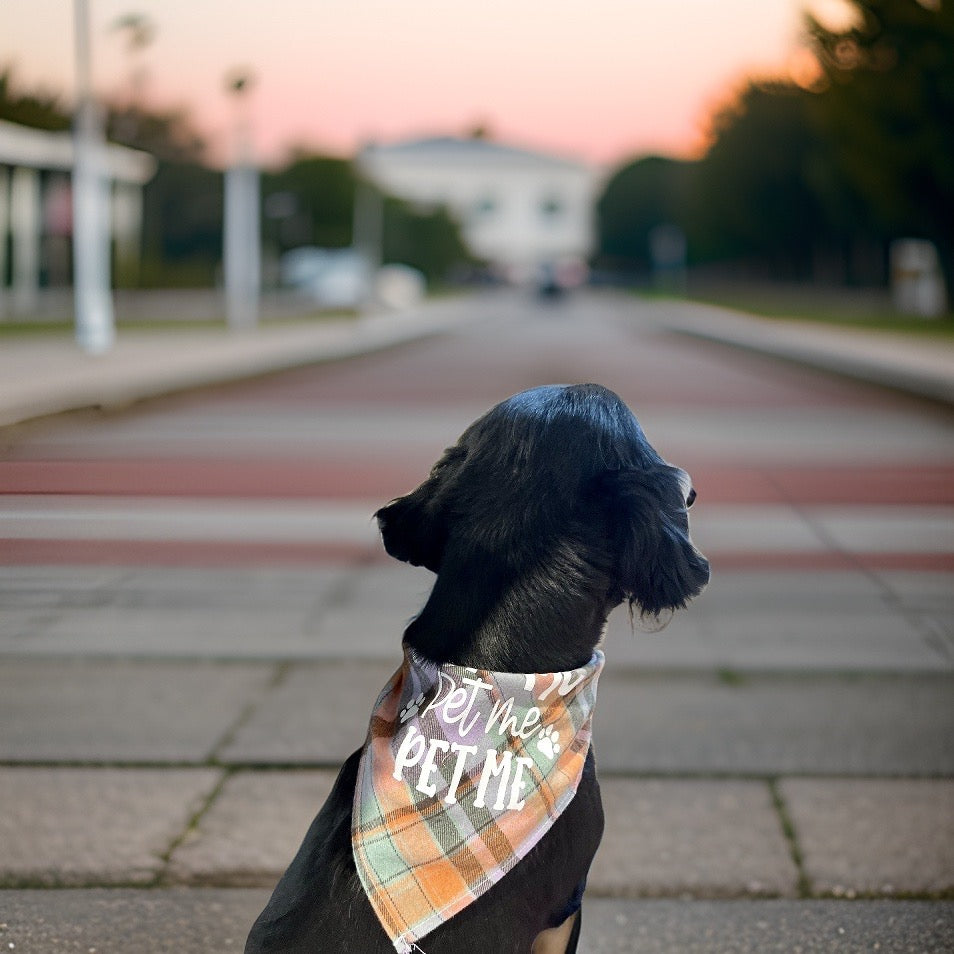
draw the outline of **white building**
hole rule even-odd
[[[509,279],[519,281],[530,277],[543,264],[586,260],[593,250],[595,239],[594,210],[599,181],[597,171],[586,164],[476,138],[462,139],[448,137],[417,140],[393,145],[367,147],[357,159],[363,173],[386,192],[426,207],[445,205],[459,223],[465,243],[476,256],[487,261]]]
[[[74,142],[71,132],[49,132],[0,121],[0,317],[5,309],[6,274],[10,274],[11,304],[13,313],[29,313],[37,307],[44,243],[47,247],[47,267],[53,257],[60,259],[65,273],[69,270],[68,246],[72,232],[72,210],[70,194],[70,178],[74,164]],[[105,148],[104,162],[107,175],[112,183],[110,217],[117,259],[138,259],[142,220],[142,187],[154,174],[157,164],[151,155],[110,143]]]

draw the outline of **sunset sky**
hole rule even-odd
[[[787,74],[798,67],[802,12],[807,6],[830,20],[844,13],[842,0],[416,0],[91,0],[94,86],[104,97],[129,98],[134,69],[144,73],[143,96],[150,105],[187,107],[219,158],[226,155],[235,108],[225,91],[225,77],[235,69],[249,69],[256,78],[248,103],[258,155],[274,164],[294,145],[345,155],[367,141],[388,142],[412,136],[461,133],[481,123],[499,140],[609,164],[651,151],[686,155],[701,148],[707,115],[748,75]],[[73,0],[0,0],[0,65],[12,66],[18,83],[71,95],[74,85]],[[123,33],[111,27],[119,17],[133,12],[147,15],[157,27],[153,42],[137,56],[130,55]]]

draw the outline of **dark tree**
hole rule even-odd
[[[669,158],[652,156],[637,160],[623,167],[609,181],[597,207],[599,243],[599,263],[602,267],[635,274],[647,273],[651,267],[649,241],[649,233],[660,224],[674,224],[688,231],[690,214],[688,207],[689,180],[692,173],[692,164]]]
[[[829,235],[828,219],[814,188],[814,180],[826,161],[825,149],[814,134],[809,115],[809,93],[794,85],[778,82],[767,84],[749,83],[735,101],[715,115],[712,126],[712,144],[700,165],[693,184],[692,202],[695,213],[695,231],[699,255],[703,260],[745,262],[770,277],[793,279],[810,278],[814,251]]]
[[[202,287],[214,284],[222,253],[223,174],[198,164],[161,161],[158,166],[156,174],[144,189],[144,208],[142,282],[147,286],[170,287]]]
[[[279,171],[264,175],[262,185],[263,202],[268,217],[271,196],[280,195],[286,201],[278,203],[272,199],[271,208],[278,206],[279,215],[272,214],[271,221],[266,221],[266,237],[279,252],[302,245],[315,245],[327,248],[348,247],[352,241],[353,215],[356,181],[352,164],[348,160],[330,157],[299,154],[289,165]]]
[[[842,31],[831,31],[809,15],[805,21],[823,72],[823,87],[812,99],[812,115],[817,129],[831,149],[834,163],[831,176],[824,185],[824,193],[833,215],[889,237],[907,235],[932,239],[940,250],[950,288],[954,288],[954,3],[938,0],[850,0],[855,13],[855,25]]]
[[[62,131],[70,128],[71,118],[69,111],[62,104],[58,96],[39,90],[27,91],[17,89],[12,68],[7,65],[0,73],[0,119],[34,128],[52,131]]]
[[[458,225],[444,208],[421,210],[397,199],[387,199],[385,203],[383,252],[385,262],[396,262],[410,265],[423,273],[431,285],[446,281],[456,267],[471,263],[472,259],[463,242]]]

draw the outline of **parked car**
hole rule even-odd
[[[367,259],[355,248],[327,249],[310,246],[304,246],[285,253],[280,260],[280,277],[283,285],[297,290],[314,301],[319,307],[350,309],[359,307],[367,300],[372,291],[371,271]]]

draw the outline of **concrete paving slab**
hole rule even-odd
[[[172,604],[182,607],[216,609],[233,606],[254,610],[268,603],[305,610],[321,600],[352,569],[347,566],[297,567],[204,567],[108,567],[68,566],[6,566],[0,579],[0,593],[4,606],[37,606],[72,609],[94,606],[116,605],[127,609],[162,608]]]
[[[954,683],[950,676],[895,676],[675,675],[665,678],[607,669],[601,680],[594,735],[601,767],[604,771],[662,773],[893,775],[932,776],[954,774],[954,708],[950,704]]]
[[[885,461],[951,461],[954,433],[949,417],[924,413],[917,428],[908,426],[910,418],[888,407],[875,416],[866,408],[830,406],[822,407],[753,407],[711,408],[700,403],[690,414],[661,407],[647,407],[638,416],[649,438],[665,444],[667,458],[677,462],[689,460],[766,463],[790,462],[798,465],[843,463],[883,465]],[[706,485],[698,486],[701,507],[707,500]]]
[[[601,767],[611,772],[753,774],[943,775],[954,772],[954,711],[949,704],[954,678],[945,675],[893,676],[643,673],[608,666],[602,678],[594,731]],[[337,765],[362,743],[373,701],[400,660],[395,653],[394,662],[349,660],[297,664],[241,727],[219,757],[234,764],[278,764]]]
[[[585,903],[580,954],[854,954],[947,954],[954,946],[954,904],[941,902],[857,901],[697,901],[589,899]],[[248,930],[267,900],[269,892],[259,889],[218,889],[175,888],[160,890],[117,890],[0,891],[0,910],[4,911],[0,945],[23,954],[48,954],[52,951],[104,954],[169,954],[232,954],[243,949]]]
[[[765,783],[722,781],[623,780],[609,778],[602,783],[608,830],[591,875],[590,888],[594,893],[618,896],[691,896],[794,895],[798,877]],[[180,881],[233,886],[272,885],[286,868],[334,782],[335,771],[240,773],[229,778],[212,807],[173,854],[167,876]]]
[[[191,890],[174,888],[161,890],[112,889],[0,891],[0,909],[3,913],[0,929],[0,947],[16,954],[52,954],[56,952],[112,954],[240,954],[250,927],[269,897],[264,890]]]
[[[271,665],[113,661],[75,661],[8,658],[0,668],[0,760],[32,762],[63,761],[147,762],[164,761],[205,761],[219,741],[242,714],[248,704],[263,692],[275,674]]]
[[[81,567],[71,568],[36,567],[32,573],[15,567],[0,589],[0,653],[47,655],[88,655],[252,659],[319,655],[333,647],[316,646],[321,605],[350,572],[345,566],[307,568],[141,568],[108,574]],[[64,586],[65,575],[77,577]]]
[[[882,570],[877,575],[880,581],[906,605],[912,609],[921,608],[954,611],[954,573],[942,573],[890,571]]]
[[[639,780],[604,778],[601,783],[606,821],[605,835],[587,882],[593,894],[627,897],[655,896],[732,897],[748,895],[795,896],[799,877],[766,783],[749,781],[685,780]]]
[[[837,547],[852,553],[905,551],[923,553],[949,553],[954,551],[954,508],[950,507],[854,507],[850,509],[829,507],[816,507],[808,510],[807,515]]]
[[[410,415],[405,408],[365,407],[343,403],[329,411],[326,405],[319,414],[312,405],[283,405],[278,415],[272,402],[256,401],[255,396],[232,392],[226,396],[214,394],[203,396],[202,403],[190,402],[188,409],[189,427],[183,428],[181,415],[165,401],[159,408],[149,403],[118,417],[62,422],[53,421],[19,445],[16,452],[36,458],[67,459],[78,455],[85,459],[123,458],[131,455],[152,456],[159,450],[165,455],[204,458],[218,455],[226,458],[319,452],[323,456],[366,451],[369,445],[422,458],[421,481],[426,477],[430,465],[488,405],[482,402],[453,403],[417,408]]]
[[[282,682],[272,690],[218,756],[226,762],[242,764],[297,764],[338,765],[363,744],[374,703],[388,679],[400,664],[400,652],[396,647],[392,662],[345,660],[297,664]]]
[[[605,645],[610,666],[620,664],[652,669],[728,669],[740,671],[948,671],[954,669],[954,657],[926,639],[915,610],[866,573],[842,571],[805,574],[777,571],[721,572],[716,562],[710,586],[688,609],[676,613],[667,627],[659,633],[634,632],[625,606],[611,614]],[[937,608],[940,624],[954,628],[954,609]]]
[[[164,865],[163,857],[217,785],[221,772],[207,769],[149,770],[18,767],[0,767],[0,845],[0,884],[11,886],[26,884],[60,885],[152,882]]]
[[[173,853],[165,876],[176,881],[223,886],[254,886],[273,887],[294,856],[309,826],[326,799],[338,772],[322,771],[239,773],[230,777],[212,805]]]
[[[921,894],[950,892],[954,887],[954,779],[785,779],[779,788],[795,827],[805,869],[816,892],[836,894]]]
[[[4,605],[15,599],[27,602],[38,601],[39,605],[54,605],[74,591],[85,592],[120,582],[129,571],[124,567],[86,566],[13,566],[5,566],[0,577],[0,592]]]
[[[78,653],[154,657],[273,659],[339,658],[342,646],[361,658],[393,659],[405,624],[425,602],[434,576],[427,571],[390,561],[368,566],[185,568],[10,567],[0,577],[0,654],[70,655]],[[606,646],[611,663],[658,669],[917,671],[954,669],[954,652],[948,652],[943,634],[954,633],[954,574],[933,574],[923,586],[915,573],[881,574],[883,582],[863,572],[834,571],[808,575],[777,571],[719,571],[703,596],[675,617],[661,634],[633,633],[625,607],[612,613]],[[932,641],[924,628],[942,635]]]
[[[425,568],[412,566],[390,558],[384,563],[356,568],[336,591],[336,605],[356,606],[360,608],[379,609],[394,613],[396,618],[404,618],[415,613],[422,607],[434,584],[435,574]]]
[[[322,611],[315,624],[325,656],[340,655],[340,648],[346,646],[349,655],[362,658],[394,659],[399,652],[404,629],[425,603],[435,580],[434,574],[425,569],[390,560],[382,564],[357,567],[322,606]]]
[[[115,589],[123,594],[123,604],[130,607],[147,606],[165,606],[169,602],[196,607],[240,606],[244,608],[258,608],[267,603],[304,609],[322,601],[354,570],[349,565],[329,566],[310,567],[275,566],[231,567],[130,567],[125,570]]]
[[[0,537],[21,540],[102,540],[211,541],[284,544],[347,543],[380,554],[379,532],[371,519],[381,500],[244,500],[173,496],[153,496],[132,501],[123,496],[101,495],[80,496],[9,493],[0,498]],[[943,554],[954,550],[954,507],[895,506],[891,508],[845,508],[719,503],[693,513],[693,538],[703,552],[742,554],[765,552],[778,556],[829,552],[874,553],[909,552]]]
[[[121,655],[192,658],[197,655],[215,659],[275,658],[306,649],[311,641],[304,633],[309,621],[309,610],[275,607],[187,607],[171,602],[163,607],[127,607],[120,605],[75,609],[58,616],[28,638],[31,652],[44,655],[70,652],[102,656]]]
[[[393,449],[422,462],[422,480],[429,465],[493,402],[444,398],[439,406],[418,406],[411,415],[405,407],[364,407],[344,402],[316,414],[313,407],[284,404],[277,416],[272,405],[235,392],[222,399],[214,393],[188,408],[189,428],[166,402],[159,408],[146,404],[118,417],[58,422],[53,419],[18,445],[17,452],[39,459],[104,459],[161,453],[176,456],[205,457],[217,454],[226,457],[308,453],[319,448],[323,454],[345,454],[366,449],[369,444],[387,452]],[[646,434],[676,462],[704,457],[707,461],[881,464],[886,460],[950,462],[954,435],[950,421],[940,415],[923,415],[918,428],[908,427],[909,417],[886,406],[878,416],[858,407],[755,407],[712,408],[699,403],[688,415],[684,409],[644,403],[637,411]],[[703,502],[707,498],[705,485],[699,488]]]
[[[737,552],[804,553],[827,549],[827,545],[814,528],[805,518],[798,507],[790,506],[720,504],[701,507],[690,516],[693,540],[702,552],[724,550]]]
[[[376,549],[380,547],[378,531],[371,518],[376,506],[367,502],[289,501],[151,497],[133,499],[111,496],[46,495],[6,494],[0,497],[0,536],[9,539],[142,540],[315,543],[322,542],[345,542]]]
[[[918,902],[758,901],[617,901],[590,898],[585,902],[581,947],[582,954],[871,954],[946,954],[954,948],[954,904]]]
[[[393,608],[377,608],[365,606],[356,603],[327,610],[312,626],[314,651],[308,655],[314,657],[340,658],[343,647],[347,647],[348,655],[354,658],[371,660],[392,659],[400,655],[400,647],[404,629],[419,610],[421,604],[412,609],[408,606],[412,600],[404,600]]]

